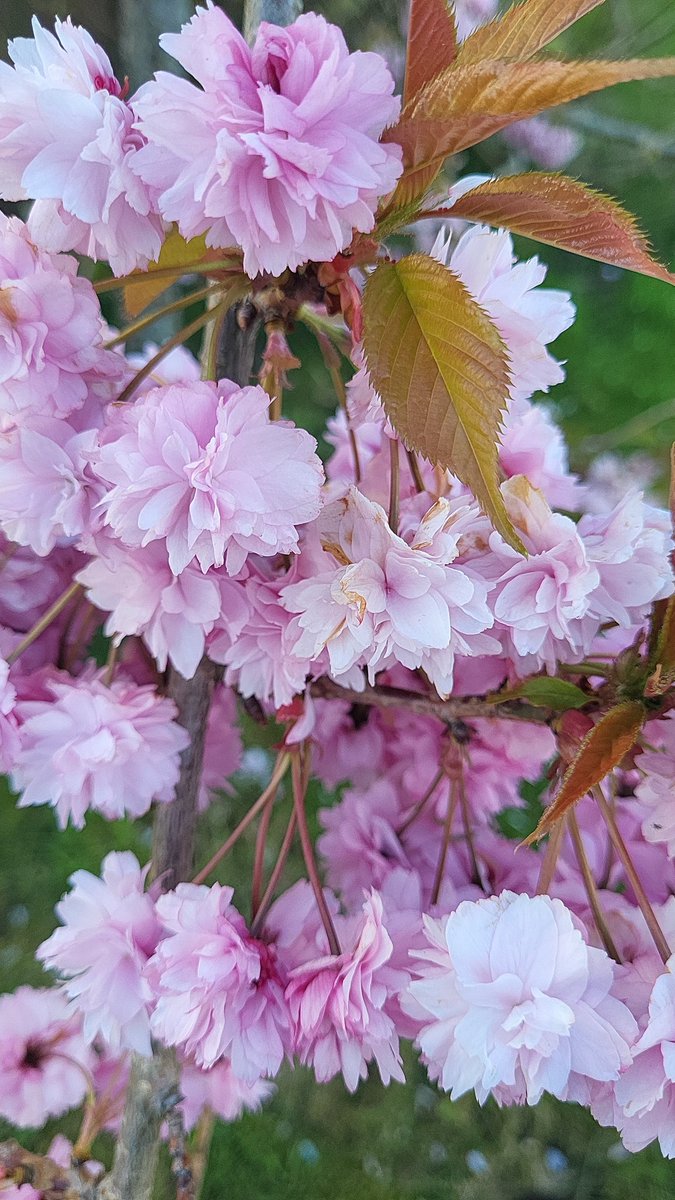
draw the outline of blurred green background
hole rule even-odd
[[[216,1129],[204,1200],[502,1200],[658,1200],[675,1195],[675,1168],[652,1149],[631,1157],[622,1150],[615,1133],[601,1130],[581,1109],[547,1102],[534,1109],[499,1111],[493,1103],[481,1110],[470,1098],[454,1104],[430,1086],[410,1056],[408,1085],[384,1089],[373,1080],[349,1098],[339,1083],[319,1088],[306,1071],[282,1074],[276,1095],[262,1113]],[[541,257],[549,266],[548,284],[570,290],[578,307],[577,323],[555,345],[556,356],[568,360],[567,380],[550,399],[570,441],[573,464],[583,471],[606,450],[628,457],[624,476],[654,463],[655,487],[664,486],[669,446],[675,438],[675,291],[662,284],[542,248]],[[624,85],[554,114],[582,135],[583,145],[568,172],[615,196],[639,216],[661,257],[672,265],[675,258],[675,80]],[[10,794],[2,793],[0,805],[0,990],[7,991],[24,982],[40,985],[45,980],[33,957],[34,948],[53,928],[52,910],[74,868],[97,869],[109,849],[131,848],[147,859],[150,831],[143,823],[110,825],[92,817],[84,832],[57,833],[50,810],[17,811]],[[189,0],[73,0],[68,9],[51,0],[0,0],[0,38],[28,34],[33,10],[45,24],[58,12],[82,23],[106,46],[120,75],[130,75],[132,90],[160,60],[153,48],[156,28],[174,29],[194,10]],[[589,57],[675,54],[675,5],[672,0],[610,0],[560,41],[561,52]],[[388,49],[400,57],[402,16],[395,0],[328,0],[317,7],[344,27],[351,47]],[[216,801],[202,823],[202,853],[220,842],[223,829],[231,828],[256,793],[260,756],[250,750],[233,798]],[[292,402],[316,432],[335,405],[325,374],[313,358],[296,384]],[[457,172],[525,169],[532,165],[495,138],[459,158]],[[243,839],[221,878],[242,882],[243,906],[253,842]],[[55,1129],[22,1135],[23,1143],[44,1151]],[[112,1142],[102,1138],[95,1150],[108,1160]],[[78,1119],[74,1116],[57,1126],[74,1135]],[[160,1181],[158,1195],[171,1196],[167,1181]],[[247,731],[250,747],[260,740],[256,729]],[[238,21],[239,5],[225,5],[226,10]],[[521,243],[519,253],[533,254],[532,243]]]

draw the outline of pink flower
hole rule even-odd
[[[650,747],[643,750],[636,760],[636,766],[641,772],[640,781],[635,790],[635,795],[644,807],[645,814],[642,826],[643,837],[650,843],[666,843],[669,858],[675,857],[675,710],[670,710],[662,720],[650,722],[645,732]]]
[[[8,427],[17,414],[29,411],[44,416],[67,415],[84,404],[87,396],[86,372],[116,362],[118,356],[102,349],[101,337],[103,326],[99,304],[90,281],[77,277],[77,264],[74,258],[65,255],[51,256],[37,249],[21,220],[0,215],[0,423]]]
[[[234,789],[228,784],[229,777],[237,771],[241,763],[242,755],[242,740],[237,718],[237,706],[234,692],[228,687],[220,686],[214,691],[207,722],[199,806],[202,811],[209,805],[212,791],[220,790],[232,793]]]
[[[8,45],[14,68],[0,62],[0,161],[2,165],[2,197],[7,200],[35,199],[30,221],[31,234],[45,249],[56,251],[71,249],[95,258],[106,258],[119,275],[157,258],[162,243],[162,221],[152,210],[149,192],[132,166],[143,138],[134,127],[134,110],[123,98],[123,91],[104,52],[84,29],[58,19],[55,23],[56,38],[33,19],[34,40],[18,38]]]
[[[41,1127],[48,1118],[59,1116],[80,1104],[87,1092],[87,1073],[94,1059],[83,1040],[79,1019],[72,1012],[65,997],[55,989],[36,989],[21,986],[14,993],[0,996],[0,1115],[12,1124],[24,1127]]]
[[[578,154],[584,141],[576,131],[562,124],[554,124],[544,114],[516,122],[503,130],[503,136],[508,146],[545,170],[560,170],[568,165]]]
[[[672,957],[668,962],[666,972],[658,977],[654,985],[649,1004],[649,1020],[646,1029],[635,1047],[634,1061],[616,1085],[615,1096],[619,1111],[619,1126],[623,1142],[629,1150],[638,1151],[657,1138],[662,1152],[668,1158],[675,1158],[675,979],[672,973],[674,962]]]
[[[161,45],[201,84],[201,88],[162,72],[139,92],[135,105],[140,117],[140,129],[150,144],[135,157],[144,181],[158,192],[159,209],[166,220],[176,221],[186,237],[207,231],[208,245],[244,247],[244,268],[251,277],[263,270],[275,275],[311,260],[330,260],[351,242],[353,231],[370,232],[378,199],[392,189],[401,171],[400,147],[378,143],[379,134],[398,116],[399,101],[392,96],[394,81],[379,54],[349,53],[340,30],[314,13],[306,13],[285,29],[263,22],[251,50],[221,9],[210,6],[198,10],[180,34],[163,35]]]
[[[599,574],[599,583],[591,596],[590,612],[596,619],[605,622],[611,620],[626,628],[641,623],[648,615],[653,601],[667,598],[673,593],[674,581],[669,557],[672,546],[671,520],[668,514],[645,503],[640,492],[630,491],[607,513],[602,515],[585,514],[578,523],[578,532],[584,543],[589,561],[595,566]]]
[[[277,708],[290,703],[295,695],[303,692],[309,668],[309,660],[292,654],[285,645],[284,634],[293,617],[282,605],[280,592],[293,576],[285,575],[277,579],[266,579],[262,573],[252,572],[243,585],[242,591],[249,606],[247,619],[243,627],[236,628],[227,620],[217,622],[212,636],[209,640],[209,655],[215,661],[227,665],[226,679],[244,698],[254,696],[263,704],[270,702]]]
[[[512,478],[501,486],[508,511],[523,539],[529,555],[525,558],[505,544],[498,533],[491,534],[490,547],[503,565],[490,599],[496,620],[501,627],[512,662],[519,675],[525,675],[544,667],[553,673],[558,657],[568,661],[581,656],[585,645],[597,630],[599,622],[594,623],[590,632],[585,631],[582,621],[589,611],[591,594],[599,583],[599,573],[589,560],[584,544],[572,519],[551,511],[543,496],[522,476]]]
[[[48,699],[25,700],[16,707],[21,726],[21,749],[11,777],[14,789],[22,793],[18,807],[46,804],[54,806],[59,824],[63,829],[70,819],[77,829],[82,827],[89,808],[101,812],[107,819],[118,819],[127,814],[137,817],[147,812],[153,800],[164,802],[172,801],[179,771],[179,754],[188,745],[188,733],[173,719],[177,713],[172,701],[158,697],[151,686],[139,687],[118,677],[108,688],[96,677],[74,679],[57,672],[43,681]]]
[[[498,0],[456,0],[454,7],[459,40],[464,40],[479,27],[495,17],[498,10]]]
[[[16,698],[16,690],[10,679],[10,668],[4,658],[0,657],[0,770],[7,772],[11,770],[18,755],[20,747],[20,739],[17,719],[15,714]]]
[[[565,378],[561,365],[548,354],[546,346],[574,322],[575,310],[567,292],[540,288],[548,270],[536,257],[524,262],[516,261],[511,235],[504,230],[492,231],[485,227],[472,226],[463,233],[454,249],[450,252],[450,238],[445,242],[441,232],[431,253],[458,275],[474,297],[495,322],[509,351],[512,382],[510,392],[512,399],[528,398],[536,391],[547,391]]]
[[[419,979],[409,986],[406,1008],[426,1021],[418,1039],[430,1076],[455,1098],[472,1089],[482,1104],[492,1091],[500,1103],[537,1103],[545,1091],[565,1100],[587,1081],[614,1081],[631,1060],[630,1048],[638,1029],[627,1007],[612,996],[613,966],[605,952],[588,946],[570,913],[560,901],[505,892],[481,901],[461,903],[445,923],[427,919],[427,937],[431,948],[420,954]]]
[[[204,1109],[209,1109],[227,1123],[235,1121],[246,1111],[258,1112],[265,1100],[273,1094],[275,1087],[270,1081],[258,1079],[253,1083],[246,1083],[236,1076],[229,1061],[222,1061],[209,1070],[203,1070],[191,1063],[184,1064],[181,1071],[180,1088],[182,1095],[181,1108],[186,1129],[189,1133],[196,1125]]]
[[[404,803],[393,783],[388,778],[381,778],[367,788],[352,788],[345,791],[339,803],[319,811],[319,819],[324,830],[316,846],[328,865],[326,876],[330,886],[337,890],[348,905],[356,905],[369,885],[380,889],[391,872],[402,867],[409,870],[411,866],[404,847],[396,832],[396,827],[402,820]]]
[[[153,1035],[168,1046],[177,1046],[199,1066],[209,1069],[227,1057],[235,1075],[245,1083],[253,1085],[261,1076],[275,1076],[290,1048],[288,1013],[274,947],[251,937],[240,914],[231,903],[233,891],[216,883],[210,888],[184,883],[158,899],[157,911],[167,931],[147,969],[157,1000],[151,1023]]]
[[[387,1000],[400,984],[400,974],[388,966],[393,950],[392,942],[384,926],[382,900],[374,890],[367,898],[358,917],[341,920],[339,928],[343,949],[340,955],[326,955],[304,963],[291,972],[286,994],[292,1020],[296,1052],[302,1062],[311,1065],[319,1082],[325,1082],[341,1072],[348,1090],[352,1093],[366,1076],[368,1063],[375,1060],[383,1083],[387,1084],[391,1079],[404,1080],[395,1025],[386,1010]]]
[[[78,432],[68,420],[31,414],[21,419],[21,424],[0,433],[0,524],[7,538],[31,548],[37,555],[46,556],[61,540],[79,537],[90,525],[92,503],[98,499],[88,461],[96,442],[96,433],[93,429]]]
[[[156,540],[166,541],[170,569],[177,575],[196,558],[202,570],[225,563],[230,574],[238,574],[249,552],[267,555],[297,551],[297,526],[317,517],[323,473],[311,435],[284,422],[270,423],[268,415],[269,398],[260,386],[241,389],[226,379],[217,384],[205,382],[155,389],[121,412],[104,440],[96,466],[97,473],[112,486],[102,502],[107,523],[124,543],[132,547],[144,546]]]
[[[524,475],[533,487],[541,490],[551,506],[574,511],[582,506],[585,490],[579,483],[577,477],[569,472],[567,450],[563,435],[544,405],[534,404],[522,398],[511,401],[504,416],[499,455],[500,465],[507,476]]]
[[[100,535],[92,543],[96,554],[76,577],[87,589],[92,603],[109,614],[105,626],[106,635],[113,636],[141,635],[161,671],[165,670],[168,660],[186,678],[192,677],[205,651],[207,636],[219,621],[235,640],[247,619],[249,610],[243,585],[230,579],[224,571],[211,570],[203,574],[196,563],[191,563],[177,576],[172,573],[167,557],[166,545],[158,542],[130,549],[111,536]]]
[[[126,1048],[148,1056],[151,1052],[148,1011],[153,996],[142,970],[154,951],[161,932],[152,898],[143,890],[148,868],[141,869],[135,856],[129,852],[112,852],[103,860],[101,878],[81,869],[70,876],[71,891],[63,896],[55,910],[62,924],[37,950],[37,959],[66,979],[63,988],[73,1007],[84,1019],[84,1035],[89,1043],[100,1037],[114,1054]]]
[[[352,487],[345,499],[325,508],[319,530],[326,554],[324,567],[304,581],[284,587],[280,596],[288,611],[299,614],[286,630],[286,646],[294,656],[317,660],[326,650],[333,678],[346,677],[356,665],[367,665],[371,682],[377,672],[398,662],[412,670],[422,666],[442,696],[450,693],[455,654],[494,653],[500,646],[483,632],[492,624],[485,583],[469,569],[447,565],[457,552],[457,539],[450,535],[436,555],[432,542],[454,518],[448,502],[439,500],[431,531],[428,520],[422,522],[412,546],[390,530],[385,511]]]

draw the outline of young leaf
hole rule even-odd
[[[609,772],[619,765],[626,754],[634,745],[647,717],[645,706],[638,701],[626,701],[609,710],[583,739],[576,756],[566,772],[557,795],[542,817],[535,831],[526,840],[525,845],[537,840],[543,836],[593,787],[600,783]]]
[[[174,226],[168,234],[162,246],[158,260],[147,267],[147,283],[137,283],[124,289],[124,305],[129,316],[135,317],[147,307],[175,281],[163,275],[160,280],[153,280],[152,276],[153,270],[175,267],[178,278],[181,266],[188,266],[204,258],[207,253],[204,236],[186,241]]]
[[[498,60],[448,68],[435,77],[404,110],[400,122],[385,132],[382,140],[398,142],[403,148],[404,170],[388,208],[397,208],[412,201],[428,187],[440,170],[446,157],[483,140],[514,122],[612,85],[633,80],[664,77],[675,74],[675,58],[655,58],[612,62],[594,61],[565,63],[559,61],[517,62]]]
[[[412,0],[410,12],[407,57],[403,98],[406,105],[425,85],[445,68],[451,65],[457,52],[457,32],[453,11],[444,0]]]
[[[587,13],[605,2],[605,0],[526,0],[512,6],[505,13],[479,28],[464,41],[458,50],[457,63],[462,65],[497,59],[507,59],[525,61],[550,43],[557,36]]]
[[[509,382],[507,354],[499,332],[462,283],[453,273],[425,254],[415,254],[396,262],[380,264],[367,283],[364,296],[364,348],[370,376],[396,429],[409,446],[457,475],[473,492],[498,530],[517,550],[524,551],[508,517],[499,487],[497,445],[500,420],[506,404]]]
[[[543,706],[560,712],[584,707],[589,701],[590,697],[574,684],[566,680],[544,676],[539,676],[527,680],[515,687],[488,698],[491,703],[498,704],[517,699],[524,699],[537,706]]]
[[[675,276],[654,258],[648,241],[637,225],[635,218],[612,199],[575,180],[559,175],[533,172],[526,174],[491,180],[464,194],[450,207],[442,211],[444,215],[490,224],[593,259],[674,283]]]

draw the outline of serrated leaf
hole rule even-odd
[[[191,265],[206,257],[207,252],[204,235],[187,241],[174,227],[168,234],[162,246],[158,260],[147,267],[147,283],[136,283],[124,289],[124,305],[129,316],[135,317],[151,304],[155,299],[171,286],[174,281],[164,276],[158,280],[153,280],[152,275],[155,270],[176,267],[178,277],[180,267]],[[213,250],[209,254],[213,258]]]
[[[561,175],[533,172],[488,181],[460,196],[455,204],[434,214],[467,219],[508,229],[512,232],[593,259],[675,284],[675,276],[654,258],[649,242],[638,226],[635,218],[614,200],[577,181]]]
[[[660,667],[662,674],[668,678],[672,676],[675,671],[675,596],[671,596],[666,605],[658,635],[652,661],[654,667]]]
[[[456,474],[470,488],[502,536],[520,551],[525,552],[510,522],[498,484],[498,439],[500,420],[506,406],[509,383],[507,351],[497,329],[455,274],[425,254],[415,254],[396,262],[380,264],[367,283],[364,295],[364,349],[369,372],[391,421],[408,446]]]
[[[643,704],[636,701],[626,701],[609,710],[583,739],[576,756],[566,772],[558,793],[542,817],[535,831],[526,840],[525,844],[529,844],[545,835],[570,809],[619,764],[634,745],[645,722],[647,714]]]
[[[406,104],[436,75],[453,63],[457,52],[457,34],[454,13],[445,0],[412,0],[410,12],[408,41],[403,99]]]
[[[383,140],[397,142],[403,147],[404,170],[388,208],[397,208],[409,203],[426,189],[440,170],[446,157],[483,140],[514,122],[612,85],[633,80],[664,77],[675,74],[675,57],[608,62],[600,61],[562,62],[551,59],[534,62],[493,61],[450,67],[435,77],[404,110],[399,123],[384,132]]]
[[[566,680],[544,676],[540,676],[526,680],[516,687],[487,698],[491,703],[498,704],[517,699],[524,699],[534,705],[549,708],[555,711],[565,711],[582,707],[589,702],[590,697],[574,684]]]
[[[525,0],[525,2],[513,5],[505,13],[479,28],[462,43],[458,51],[457,63],[463,65],[494,59],[507,59],[525,61],[547,45],[566,29],[589,12],[603,4],[606,0]]]

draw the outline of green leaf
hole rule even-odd
[[[526,841],[526,845],[541,838],[582,798],[620,763],[635,743],[646,720],[647,712],[643,704],[636,701],[626,701],[609,710],[590,730],[582,740],[578,751],[564,777],[558,793],[544,814],[533,834]]]
[[[521,553],[525,552],[507,514],[498,479],[498,437],[501,418],[506,406],[509,384],[508,355],[498,330],[455,274],[425,254],[414,254],[397,262],[381,263],[367,282],[364,297],[364,350],[371,379],[395,428],[408,446],[455,474],[470,488],[502,536]]]
[[[536,706],[546,707],[558,711],[581,708],[589,702],[590,697],[574,684],[566,680],[544,676],[539,676],[526,680],[518,686],[488,698],[491,703],[499,704],[516,699],[524,699]]]

